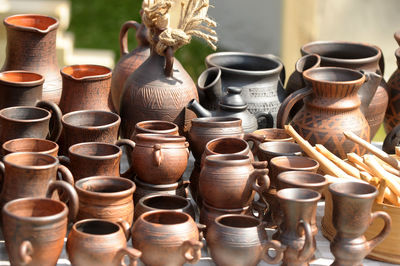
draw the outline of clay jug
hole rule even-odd
[[[190,120],[196,117],[194,113],[189,110],[185,110],[186,105],[193,99],[198,99],[198,94],[194,82],[178,61],[173,56],[172,48],[167,48],[166,56],[160,56],[153,48],[150,56],[125,82],[123,94],[121,98],[120,115],[122,120],[120,133],[122,137],[128,138],[132,136],[137,122],[148,120],[164,120],[177,124],[181,134],[188,131],[190,127]]]
[[[398,68],[391,76],[388,81],[389,98],[389,102],[388,107],[386,111],[384,125],[386,133],[388,133],[396,126],[400,123],[400,48],[396,48],[395,55],[397,60],[397,64]],[[393,35],[400,46],[400,31],[398,31]]]
[[[112,75],[111,86],[111,95],[114,108],[118,112],[120,108],[120,99],[123,92],[124,84],[129,75],[135,71],[150,55],[149,43],[146,38],[147,29],[144,24],[140,24],[135,21],[126,21],[122,26],[120,32],[119,40],[120,50],[120,58],[118,62],[114,68]],[[128,46],[128,29],[136,29],[136,39],[138,46],[133,50],[129,53]]]
[[[237,52],[219,52],[207,56],[205,60],[207,67],[217,67],[221,69],[221,73],[220,77],[222,85],[223,95],[227,88],[233,86],[242,88],[242,98],[248,105],[249,112],[255,115],[260,112],[266,113],[271,115],[273,119],[264,121],[265,120],[259,120],[259,128],[273,127],[276,123],[276,116],[281,102],[285,99],[286,95],[283,85],[285,81],[285,71],[282,63],[275,55],[265,55]],[[216,79],[220,76],[216,75]]]
[[[282,104],[278,114],[278,126],[281,127],[285,124],[289,113],[292,106],[299,100],[304,98],[304,105],[300,111],[295,115],[291,123],[297,132],[306,139],[313,145],[318,143],[323,145],[329,150],[341,158],[346,158],[347,153],[352,152],[362,155],[367,151],[364,148],[345,138],[343,131],[351,131],[365,140],[370,142],[370,129],[368,123],[360,109],[361,102],[357,92],[365,81],[365,75],[360,72],[344,68],[325,67],[306,70],[303,75],[308,86],[289,95]]]
[[[61,69],[62,81],[62,92],[59,105],[61,110],[64,114],[74,111],[85,110],[96,110],[113,111],[110,91],[111,73],[111,69],[105,66],[84,64],[86,65],[75,65],[67,66]]]
[[[375,73],[383,77],[384,69],[384,61],[382,52],[378,47],[364,43],[332,41],[319,41],[305,44],[301,49],[302,56],[309,54],[318,54],[321,58],[320,66],[325,67],[340,67],[349,68],[355,70],[362,70],[368,73]],[[361,99],[361,109],[370,126],[371,140],[375,135],[383,121],[388,103],[388,96],[387,85],[384,79],[375,75],[370,75],[363,86],[360,89],[358,94]]]
[[[43,95],[41,99],[51,101],[58,104],[61,96],[61,78],[57,61],[56,48],[56,31],[59,25],[58,20],[49,16],[29,14],[23,14],[6,17],[3,22],[6,28],[7,34],[7,38],[6,59],[1,71],[14,70],[23,70],[36,72],[44,76],[45,80],[43,87]]]

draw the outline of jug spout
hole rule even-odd
[[[221,72],[220,68],[216,67],[212,67],[205,70],[199,77],[197,82],[197,86],[200,97],[200,102],[206,109],[214,110],[218,109],[218,104],[219,100],[222,95],[221,78]]]
[[[192,99],[188,104],[187,107],[188,109],[193,111],[198,117],[212,117],[212,113],[202,106],[196,99]]]
[[[380,83],[382,79],[382,76],[374,72],[365,72],[366,80],[365,82],[360,89],[358,93],[359,96],[361,101],[361,105],[360,108],[363,114],[365,115],[372,100]]]

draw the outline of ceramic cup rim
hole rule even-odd
[[[59,159],[51,155],[37,152],[16,152],[5,155],[3,158],[3,162],[7,165],[13,166],[15,168],[23,169],[36,170],[51,169],[49,168],[55,167],[60,164],[59,163]],[[9,161],[15,157],[20,157],[23,156],[30,156],[41,157],[45,159],[52,161],[44,165],[24,165],[18,164],[12,161]]]
[[[221,215],[215,218],[215,223],[219,226],[225,228],[240,230],[247,230],[256,228],[262,226],[262,222],[258,219],[254,217],[248,215],[242,214],[223,214],[225,215]],[[257,223],[256,225],[241,227],[226,225],[221,223],[221,221],[222,219],[231,218],[231,217],[245,219],[251,221],[253,221]]]
[[[175,132],[176,131],[177,133],[179,129],[177,125],[169,121],[159,120],[144,120],[146,121],[141,121],[137,123],[136,122],[135,128],[139,129],[141,131],[149,131],[147,132],[142,132],[145,133],[164,134]],[[147,124],[162,124],[170,126],[172,128],[161,130],[157,129],[153,129],[143,128],[144,127],[142,126]]]
[[[85,194],[96,197],[106,198],[125,197],[133,194],[136,189],[136,187],[135,183],[130,180],[126,178],[114,176],[89,176],[91,177],[86,177],[79,180],[75,182],[74,186],[78,193]],[[83,188],[83,184],[93,182],[101,180],[99,181],[106,180],[114,180],[129,185],[130,187],[126,189],[120,191],[114,192],[108,192],[104,193],[104,192],[91,191]]]
[[[82,143],[78,143],[71,145],[68,149],[68,151],[70,155],[70,157],[72,157],[71,155],[76,156],[74,157],[87,158],[93,160],[106,160],[118,158],[122,156],[122,149],[118,146],[113,144],[102,142],[80,142]],[[111,154],[103,155],[93,155],[80,153],[78,152],[79,150],[77,149],[87,146],[102,146],[109,147],[115,149],[115,152]]]
[[[187,223],[191,221],[192,219],[190,215],[186,213],[182,212],[178,212],[171,210],[153,210],[155,211],[150,211],[142,214],[138,219],[142,220],[144,223],[149,224],[152,226],[172,227],[182,225]],[[175,223],[167,224],[165,224],[155,223],[147,220],[148,216],[156,215],[157,214],[168,215],[173,216],[171,215],[178,216],[185,216],[184,221]]]
[[[52,148],[47,150],[39,151],[35,151],[33,152],[44,153],[52,153],[59,149],[59,145],[55,142],[50,140],[37,138],[15,138],[17,139],[12,139],[5,142],[4,142],[2,146],[3,150],[9,153],[13,153],[18,151],[13,151],[8,147],[7,146],[17,142],[34,141],[43,142],[49,144],[50,144],[54,147]]]
[[[378,193],[378,192],[377,188],[371,185],[364,182],[352,181],[346,181],[344,182],[333,183],[328,186],[328,188],[329,192],[333,195],[337,196],[348,197],[358,199],[367,199],[374,198]],[[341,186],[345,186],[345,188],[349,188],[351,186],[361,186],[371,190],[371,192],[367,193],[353,193],[345,192],[338,190]]]
[[[94,64],[75,64],[71,65],[65,66],[60,70],[61,75],[65,78],[72,80],[81,81],[94,81],[107,79],[112,77],[112,70],[108,67],[100,65]],[[105,73],[98,74],[88,75],[81,77],[75,77],[71,74],[66,71],[70,69],[73,70],[77,69],[78,70],[84,69],[85,68],[93,68],[100,69],[100,70]]]
[[[165,193],[153,193],[155,194],[150,194],[145,196],[141,198],[140,199],[136,205],[142,205],[152,210],[171,210],[176,211],[183,210],[186,208],[190,208],[191,204],[189,200],[186,198],[178,195],[174,195]],[[146,201],[156,198],[161,198],[163,197],[168,198],[172,198],[177,199],[181,201],[186,203],[184,207],[173,209],[161,209],[155,208],[149,205],[145,204],[145,200]]]
[[[308,157],[292,155],[284,155],[280,156],[272,157],[269,163],[270,166],[274,165],[277,168],[283,169],[285,171],[299,170],[300,169],[304,171],[310,171],[314,169],[318,169],[319,165],[318,161]],[[286,161],[295,161],[311,163],[312,164],[311,166],[303,167],[296,167],[286,166],[288,165],[282,166],[282,165],[278,163],[283,160]]]
[[[299,176],[297,175],[306,176],[313,176],[319,178],[320,178],[321,182],[310,183],[306,183],[307,187],[314,188],[325,186],[329,183],[328,182],[324,176],[317,173],[312,172],[308,171],[284,171],[286,172],[279,173],[277,177],[278,182],[281,182],[289,184],[295,186],[298,184],[292,181],[296,181],[287,177],[290,176]]]
[[[114,113],[109,111],[97,110],[80,110],[71,112],[68,113],[63,115],[61,120],[64,127],[76,128],[83,129],[105,129],[117,126],[121,123],[121,119],[120,116]],[[96,126],[85,126],[75,125],[71,123],[67,123],[65,120],[71,117],[76,116],[83,113],[84,114],[91,114],[98,115],[105,114],[109,116],[110,117],[114,118],[112,122],[111,122]]]
[[[75,232],[80,235],[93,237],[94,238],[114,237],[118,235],[119,234],[123,233],[120,225],[110,220],[94,218],[88,218],[90,219],[86,219],[80,220],[74,223],[71,229],[72,232],[72,230]],[[87,223],[91,223],[92,222],[96,222],[108,224],[111,224],[117,227],[119,229],[114,232],[106,234],[92,234],[78,230],[77,227],[83,224]]]
[[[365,82],[366,78],[364,74],[358,71],[347,68],[339,67],[319,67],[317,68],[312,68],[307,70],[303,72],[303,76],[307,81],[314,82],[320,82],[334,84],[344,84],[342,85],[351,84],[362,84]],[[340,72],[350,74],[357,76],[359,77],[357,78],[352,78],[348,80],[342,81],[336,81],[323,79],[319,79],[312,76],[316,73],[325,73],[334,72]]]
[[[315,202],[321,199],[321,194],[315,190],[303,188],[283,188],[285,189],[278,190],[276,195],[278,199],[286,201],[299,202],[307,203],[308,202]],[[297,192],[305,195],[309,194],[310,196],[306,198],[299,198],[291,197],[291,192]]]
[[[34,106],[14,106],[10,107],[4,108],[0,110],[0,116],[2,119],[14,122],[23,123],[29,123],[42,122],[50,119],[51,117],[51,113],[47,110],[46,109]],[[38,110],[36,111],[43,112],[43,116],[39,118],[27,119],[19,119],[11,118],[7,116],[4,115],[4,112],[16,110],[22,110],[20,109]]]
[[[32,87],[36,86],[43,85],[45,79],[44,79],[43,75],[40,74],[35,72],[22,70],[8,70],[10,71],[6,71],[0,72],[0,83],[10,86],[15,87]],[[11,74],[18,74],[21,76],[28,75],[35,76],[38,78],[37,79],[29,81],[12,81],[5,79],[4,78]]]
[[[59,23],[58,19],[54,18],[55,17],[39,14],[28,13],[26,14],[20,14],[12,15],[7,17],[3,20],[3,24],[8,27],[12,28],[16,30],[25,31],[38,32],[43,33],[47,33],[51,31],[55,30],[59,27]],[[21,18],[25,18],[23,17],[44,18],[54,21],[53,22],[53,24],[49,25],[46,30],[41,30],[37,28],[25,26],[18,25],[10,22],[10,19]]]

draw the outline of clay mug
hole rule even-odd
[[[73,187],[74,181],[71,172],[64,166],[60,165],[58,159],[50,155],[32,152],[17,152],[6,155],[3,159],[3,162],[0,162],[0,171],[2,175],[2,190],[0,200],[0,205],[2,206],[9,201],[20,198],[31,197],[43,197],[47,195],[52,195],[54,190],[60,190],[68,195],[70,202],[75,202],[74,206],[78,206],[78,197]],[[61,175],[63,180],[57,180],[57,175]],[[54,195],[55,199],[57,199],[59,195]]]
[[[19,138],[17,139],[13,139],[3,143],[2,147],[2,151],[3,155],[6,155],[15,152],[36,152],[46,154],[48,154],[52,156],[57,157],[58,152],[59,148],[58,144],[52,141],[43,139],[33,138]]]
[[[376,246],[389,234],[391,227],[391,218],[386,212],[380,211],[371,213],[372,206],[378,193],[377,189],[373,186],[365,183],[347,181],[349,182],[334,183],[329,185],[328,189],[332,196],[333,210],[333,225],[336,230],[336,234],[330,247],[335,259],[332,265],[361,265],[363,260],[372,250]],[[364,234],[371,223],[378,218],[383,219],[384,225],[381,231],[372,239],[367,241]]]
[[[189,182],[182,179],[180,179],[176,182],[171,184],[166,184],[156,185],[144,182],[137,178],[132,179],[136,185],[136,190],[134,194],[134,204],[137,205],[140,199],[148,195],[153,194],[164,193],[162,194],[178,195],[184,197],[185,199],[188,195],[187,187],[189,186]]]
[[[68,167],[73,174],[75,180],[79,180],[85,177],[94,176],[129,176],[130,170],[124,173],[120,173],[120,163],[122,155],[122,150],[119,146],[125,145],[132,149],[134,146],[133,142],[129,140],[118,140],[115,145],[107,143],[97,142],[88,142],[78,143],[70,146],[68,150],[69,156],[59,156],[59,159],[62,164]]]
[[[244,155],[210,155],[206,157],[204,166],[201,171],[199,181],[199,189],[201,197],[210,205],[217,208],[231,209],[240,208],[250,205],[256,192],[262,198],[263,192],[267,190],[269,186],[269,182],[267,166],[266,162],[259,162],[262,166],[254,168],[252,163],[249,157]]]
[[[0,110],[0,143],[3,143],[9,140],[19,138],[37,138],[48,139],[53,141],[57,141],[61,133],[62,128],[59,113],[55,112],[51,113],[47,110],[43,108],[30,106],[17,106],[5,108]],[[54,119],[54,123],[50,123],[52,117]]]
[[[59,104],[62,113],[65,114],[73,111],[84,110],[96,110],[113,111],[113,106],[110,91],[112,71],[107,67],[99,65],[82,64],[80,65],[72,65],[63,67],[60,71],[62,78],[62,92]]]
[[[177,182],[182,176],[186,169],[189,156],[188,144],[185,137],[161,134],[154,134],[142,133],[135,136],[135,145],[131,154],[132,158],[132,163],[133,169],[139,179],[147,183],[156,185],[167,184],[171,184]]]
[[[147,120],[149,121],[144,121],[138,122],[135,126],[134,132],[131,138],[132,140],[137,134],[141,133],[162,134],[179,136],[179,129],[177,125],[173,123],[168,121],[158,120]]]
[[[3,207],[2,211],[3,233],[8,255],[11,265],[36,265],[51,266],[56,265],[64,245],[64,239],[66,235],[68,221],[67,216],[69,211],[66,205],[62,202],[45,198],[23,198],[10,201]]]
[[[279,242],[275,240],[268,241],[267,235],[263,223],[257,219],[251,216],[236,214],[228,214],[217,217],[213,223],[208,227],[206,239],[209,252],[211,257],[216,264],[221,266],[242,265],[256,266],[262,260],[270,264],[278,264],[282,259],[284,250]],[[275,250],[277,254],[272,258],[269,254],[270,249]]]
[[[66,250],[70,261],[72,265],[81,266],[93,265],[100,266],[102,265],[113,266],[127,265],[124,262],[125,255],[129,258],[130,264],[128,265],[137,266],[137,261],[141,255],[141,252],[133,248],[127,247],[127,241],[130,235],[129,230],[129,226],[125,221],[113,222],[107,220],[97,219],[87,219],[76,222],[73,226],[68,236],[66,246]]]
[[[135,211],[134,218],[136,221],[138,217],[144,213],[151,211],[158,210],[171,210],[180,212],[184,212],[190,215],[195,220],[195,212],[194,207],[189,199],[181,196],[159,193],[155,194],[151,194],[141,198],[136,206]]]
[[[275,142],[279,141],[288,142],[294,142],[294,140],[284,129],[276,128],[262,128],[264,129],[259,129],[245,135],[244,139],[249,142],[253,142],[251,148],[252,146],[252,151],[255,156],[258,152],[258,147],[260,143],[267,142]]]
[[[181,266],[186,262],[194,264],[200,260],[201,256],[201,249],[203,245],[200,239],[198,227],[190,215],[182,212],[168,211],[164,210],[162,211],[153,211],[145,213],[137,219],[131,230],[132,240],[132,246],[142,252],[141,260],[145,265],[152,266],[160,265],[175,266]]]
[[[260,161],[266,161],[269,163],[272,158],[279,156],[299,156],[302,154],[302,150],[300,146],[296,143],[277,141],[273,141],[271,142],[265,142],[261,143],[258,145],[258,149],[257,156]]]
[[[134,211],[133,194],[136,188],[135,184],[130,179],[113,176],[93,176],[81,179],[75,183],[75,189],[79,197],[79,210],[77,220],[89,219],[90,218],[104,219],[109,221],[116,222],[121,219],[128,222],[131,227],[133,221]]]
[[[312,215],[316,213],[317,203],[321,196],[321,194],[312,190],[300,188],[287,188],[278,191],[277,196],[280,205],[284,214],[284,219],[281,225],[282,231],[280,235],[279,240],[285,248],[282,266],[283,265],[308,265],[308,263],[313,256],[316,248],[316,242],[313,236],[311,226]]]

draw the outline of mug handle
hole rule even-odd
[[[136,22],[137,21],[129,20],[131,21],[126,21],[122,26],[120,32],[119,39],[120,51],[120,55],[121,57],[129,53],[128,46],[128,34],[127,34],[129,29],[135,29],[135,31],[138,31],[139,27],[141,26],[140,23]]]
[[[127,265],[133,266],[137,266],[138,260],[141,257],[142,253],[142,252],[136,249],[129,247],[126,247],[119,249],[116,255],[117,256],[117,260],[120,261],[120,266],[126,266],[124,259],[125,256],[128,256],[129,260],[129,264]]]
[[[253,146],[251,152],[252,150],[253,155],[256,155],[258,151],[258,146],[262,143],[264,142],[265,136],[266,135],[261,135],[253,133],[246,133],[244,136],[244,140],[248,142],[253,142]]]
[[[64,181],[74,186],[74,179],[73,175],[69,169],[66,166],[59,164],[57,170],[58,174],[59,172],[61,176]]]
[[[181,246],[181,251],[183,256],[186,260],[188,263],[193,264],[197,263],[200,260],[201,256],[201,248],[203,247],[203,243],[201,241],[195,240],[187,240],[183,242]]]
[[[263,246],[263,258],[262,256],[263,261],[264,261],[269,264],[278,264],[283,258],[284,252],[286,249],[286,247],[282,245],[280,241],[274,240],[269,240],[271,241],[267,241]],[[269,249],[273,249],[277,252],[276,253],[275,257],[270,256],[269,252],[268,254]]]
[[[53,122],[52,124],[52,128],[50,128],[50,133],[47,139],[52,141],[57,142],[61,134],[62,128],[62,124],[61,120],[62,116],[62,113],[59,107],[54,103],[49,101],[45,101],[43,100],[36,103],[36,106],[47,110],[52,112],[52,118]]]
[[[5,173],[5,166],[3,162],[1,160],[0,163],[0,181],[1,187],[0,185],[0,190],[1,192],[4,183]]]
[[[19,248],[18,255],[19,255],[20,265],[24,265],[29,264],[32,260],[32,255],[34,254],[34,250],[32,245],[30,241],[28,240],[24,240],[21,244]]]
[[[155,144],[153,147],[153,158],[156,166],[160,166],[163,160],[162,144]]]
[[[259,119],[264,118],[265,118],[266,122],[266,127],[264,128],[273,128],[274,122],[274,121],[273,117],[271,113],[261,112],[257,113],[255,115],[257,122],[257,123],[259,126],[260,129],[260,123],[258,121]]]
[[[131,154],[132,153],[136,145],[137,144],[133,141],[129,139],[120,139],[114,144],[120,147],[124,146],[128,146],[131,150]],[[120,173],[120,176],[123,177],[129,178],[134,172],[133,162],[129,162],[129,169],[123,173]],[[128,157],[129,159],[129,156]]]
[[[313,237],[311,228],[310,224],[304,221],[305,220],[300,220],[298,224],[298,229],[301,228],[303,228],[305,235],[305,240],[303,248],[299,251],[298,255],[298,259],[300,260],[304,260],[311,256],[311,255],[313,251]]]
[[[124,233],[125,236],[127,241],[129,240],[131,236],[130,227],[129,223],[121,218],[119,218],[117,222],[117,223],[121,228]]]
[[[255,207],[252,203],[253,207],[253,208],[257,210],[259,214],[258,218],[262,221],[264,217],[269,205],[263,193],[264,192],[268,190],[270,183],[270,181],[268,175],[267,163],[265,162],[254,162],[253,165],[256,164],[255,168],[256,167],[259,167],[259,168],[254,169],[253,173],[250,176],[250,181],[252,186],[252,190],[256,191],[258,194],[260,198],[266,207],[265,209],[262,208],[260,204],[259,203],[258,209],[254,208]],[[260,166],[266,166],[263,170]],[[258,184],[261,183],[261,185]]]
[[[382,218],[384,222],[384,226],[380,233],[375,237],[367,242],[367,246],[369,251],[373,251],[371,250],[376,247],[389,233],[391,229],[391,222],[392,222],[391,218],[389,214],[383,211],[378,211],[371,214],[371,218],[370,223],[372,223],[376,218],[380,217]]]
[[[65,192],[68,196],[69,201],[68,205],[69,211],[68,218],[70,222],[74,222],[76,219],[78,213],[79,207],[79,203],[78,196],[76,191],[72,185],[64,181],[57,180],[50,183],[47,190],[46,197],[50,199],[54,191],[60,189]]]
[[[71,162],[69,157],[64,155],[60,155],[57,157],[60,163],[61,164],[67,167],[69,167]]]

